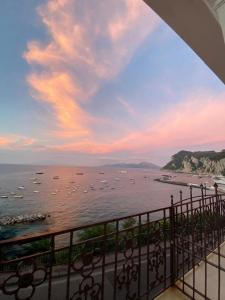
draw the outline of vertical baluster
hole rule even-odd
[[[195,298],[195,237],[194,226],[194,222],[193,205],[193,199],[192,190],[192,186],[190,186],[190,192],[191,208],[191,226],[192,236],[191,240],[192,244],[192,263],[193,279],[193,283],[192,281],[193,288],[193,292],[192,296],[194,300]]]
[[[182,190],[180,190],[179,194],[180,192],[180,204],[181,204],[183,199],[181,198],[183,198],[182,194]]]
[[[188,239],[187,237],[188,245],[188,254],[187,252],[188,256],[188,270],[190,270],[190,225],[189,210],[189,203],[186,203],[187,219],[187,235]]]
[[[207,282],[208,284],[207,277],[207,247],[206,243],[207,227],[206,221],[207,223],[206,214],[207,210],[206,209],[206,199],[203,198],[203,233],[204,249],[204,258],[205,266],[204,279],[205,277],[204,284],[204,295],[207,300]]]
[[[66,299],[69,300],[70,298],[70,283],[71,267],[72,254],[73,246],[73,231],[70,232],[70,237],[69,252],[68,259],[67,276],[67,282]]]
[[[107,223],[104,223],[104,231],[103,242],[103,246],[101,250],[102,256],[102,284],[101,295],[101,299],[104,300],[104,296],[105,280],[105,262],[106,246],[107,230]]]
[[[164,251],[164,289],[166,289],[167,284],[166,280],[167,274],[167,256],[166,241],[167,237],[166,226],[166,212],[164,208],[163,210],[163,235]]]
[[[179,206],[178,205],[174,207],[175,215],[175,224],[174,228],[175,234],[175,240],[176,242],[179,237],[179,232],[175,231],[178,229],[179,223],[179,209],[178,211]],[[175,257],[176,261],[175,266],[176,264],[176,278],[179,277],[179,254],[180,250],[179,241],[176,245],[176,253]]]
[[[141,215],[139,215],[138,218],[138,266],[139,264],[138,271],[138,298],[140,298],[141,294]]]
[[[150,281],[149,274],[150,263],[149,265],[150,261],[150,244],[149,246],[150,242],[150,217],[148,212],[147,215],[147,267],[146,271],[147,279],[147,287],[146,292],[147,290],[146,299],[147,300],[149,299],[150,288],[149,290]]]
[[[171,199],[170,214],[170,222],[171,232],[170,249],[170,263],[171,281],[171,282],[172,287],[175,283],[175,248],[175,231],[174,225],[175,227],[174,213],[173,196],[174,195],[171,195]]]
[[[52,299],[51,298],[52,286],[52,271],[55,258],[55,237],[53,234],[50,239],[50,252],[51,250],[50,257],[50,264],[49,273],[48,290],[48,300]]]
[[[220,293],[221,275],[221,264],[220,247],[221,243],[220,234],[220,217],[221,219],[220,210],[220,204],[218,192],[218,186],[215,182],[214,186],[215,190],[216,204],[216,221],[215,219],[217,230],[217,243],[218,267],[218,300],[220,300]]]
[[[184,293],[184,279],[185,269],[184,271],[185,266],[184,259],[185,261],[184,248],[184,236],[186,239],[185,232],[179,232],[180,235],[182,240],[182,290]],[[181,207],[181,225],[180,230],[182,231],[184,225],[185,219],[183,215],[183,210],[182,195],[182,191],[180,191],[181,193],[181,205],[180,203]]]
[[[201,259],[203,256],[203,231],[204,211],[204,189],[203,184],[200,185],[201,191],[201,200],[199,201],[200,213],[200,230],[201,246]]]
[[[117,298],[117,278],[118,256],[119,246],[118,248],[119,238],[119,222],[117,219],[116,223],[116,227],[115,240],[115,258],[114,275],[114,292],[113,299],[116,300]]]

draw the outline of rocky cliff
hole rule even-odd
[[[220,174],[225,175],[225,149],[220,152],[212,151],[201,151],[195,152],[187,151],[183,150],[173,155],[171,161],[163,167],[163,169],[174,170],[183,172],[198,173],[206,173],[219,175]]]

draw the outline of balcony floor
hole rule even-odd
[[[158,300],[184,300],[191,299],[187,297],[183,294],[175,287],[171,287],[169,288],[155,299]]]
[[[207,297],[211,299],[215,300],[219,299],[218,295],[219,285],[219,275],[220,277],[220,299],[224,299],[222,295],[225,295],[225,272],[221,270],[220,273],[217,267],[220,264],[221,267],[225,269],[225,258],[220,257],[220,263],[217,254],[212,253],[207,257],[207,261],[215,265],[206,264],[203,260],[199,265],[195,267],[195,272],[192,270],[187,273],[184,278],[186,283],[193,287],[193,274],[195,274],[195,288],[199,291],[205,296],[205,283],[207,284]],[[188,295],[193,296],[192,290],[188,287],[184,285],[184,290]],[[220,247],[220,253],[225,256],[225,242]],[[206,299],[197,293],[194,294],[194,299],[199,300]],[[181,281],[177,283],[177,284],[181,289],[183,285]],[[218,253],[218,248],[214,250]],[[205,277],[207,278],[206,283],[205,281]],[[163,299],[165,298],[160,298]]]

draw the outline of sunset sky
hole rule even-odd
[[[1,37],[0,50],[0,163],[74,164],[85,165],[96,165],[121,161],[137,162],[142,161],[149,161],[162,165],[167,162],[172,154],[182,149],[192,150],[225,149],[225,89],[223,84],[189,47],[141,0],[7,0],[0,0],[0,33]]]

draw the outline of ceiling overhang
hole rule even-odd
[[[224,3],[224,14],[225,12],[225,0],[144,0],[176,33],[180,36],[211,69],[225,84],[225,46],[222,28],[218,12],[218,8]]]

